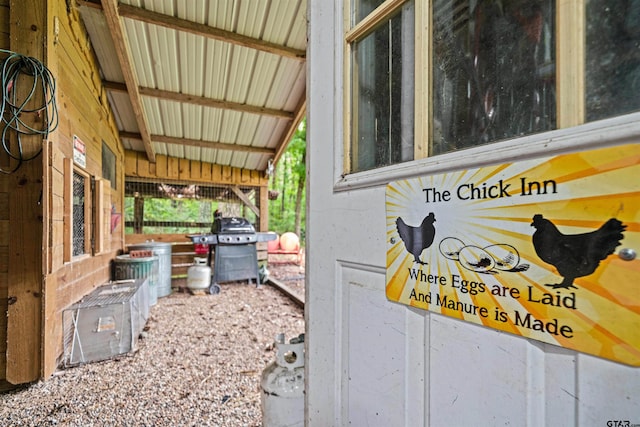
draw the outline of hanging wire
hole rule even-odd
[[[2,121],[3,127],[0,137],[4,151],[11,158],[18,161],[16,165],[11,171],[0,168],[0,173],[9,174],[15,172],[23,163],[38,157],[42,150],[42,145],[37,152],[26,158],[23,152],[23,137],[38,136],[38,143],[47,138],[49,134],[58,127],[58,112],[55,100],[55,79],[51,72],[37,59],[21,55],[8,50],[0,49],[0,53],[9,55],[2,61],[1,81],[2,93],[0,104],[0,117]],[[42,91],[43,104],[32,109],[26,108],[37,92]],[[37,115],[41,119],[42,125],[40,129],[26,123],[23,119],[33,117],[30,113]],[[15,135],[16,146],[11,150],[10,139],[12,134]],[[21,92],[26,94],[22,100],[18,98],[17,89],[20,85]]]

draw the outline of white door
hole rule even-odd
[[[478,9],[478,5],[508,2],[444,1],[428,2],[309,0],[308,163],[306,334],[306,426],[486,426],[493,425],[532,426],[619,426],[640,425],[640,367],[599,356],[597,349],[577,350],[565,345],[556,345],[476,323],[394,301],[387,294],[390,247],[398,243],[396,249],[404,257],[414,258],[396,239],[393,214],[389,212],[388,184],[456,173],[562,154],[622,145],[636,146],[640,139],[640,106],[636,105],[596,122],[597,112],[587,125],[577,126],[565,114],[549,125],[551,131],[537,130],[521,138],[505,137],[455,151],[417,140],[447,142],[448,136],[460,131],[442,125],[456,114],[446,99],[420,97],[435,87],[455,92],[455,81],[435,74],[425,79],[412,72],[400,75],[394,90],[404,92],[390,120],[369,120],[377,114],[367,110],[369,104],[345,102],[345,97],[366,97],[367,69],[385,63],[391,70],[398,59],[366,54],[366,43],[357,44],[372,32],[356,28],[359,21],[380,20],[387,23],[373,27],[373,33],[387,26],[387,41],[413,35],[413,43],[393,45],[401,51],[404,63],[420,71],[436,60],[406,53],[429,45],[429,17],[446,9],[465,10],[462,26],[496,11]],[[382,131],[400,140],[396,156],[387,164],[376,159],[375,147],[367,145],[367,138],[377,139]],[[522,37],[543,40],[550,14],[543,15],[521,4],[519,17],[539,24],[526,26]],[[640,214],[637,210],[623,209],[626,227],[624,244],[637,251]],[[559,2],[552,11],[553,22],[573,19],[581,14],[560,10],[570,3],[579,10],[590,2]],[[628,312],[623,319],[631,330],[640,331],[639,306],[625,306]],[[551,86],[558,110],[574,111],[565,105],[563,95],[575,89]],[[484,118],[503,113],[484,89]],[[626,344],[631,359],[638,356],[639,332],[626,334]],[[574,311],[593,323],[593,329],[608,333],[587,306]],[[638,284],[639,261],[635,259],[620,279]],[[437,264],[439,255],[434,245],[419,254],[418,259]],[[362,5],[362,14],[352,23],[343,3]],[[637,153],[629,168],[629,181],[638,181]],[[432,205],[437,223],[445,223],[446,209]],[[392,24],[385,21],[386,10],[401,7]],[[525,123],[527,114],[513,115],[510,123]],[[531,270],[544,271],[545,263],[536,258]],[[482,138],[477,124],[473,135],[467,128],[467,138]],[[354,72],[362,83],[354,89],[350,83]],[[462,67],[463,57],[452,57],[453,66]],[[557,64],[555,74],[573,75]],[[345,54],[348,45],[363,51]],[[504,287],[509,284],[509,274],[502,274]],[[404,123],[409,110],[414,120]],[[562,50],[562,40],[552,44]],[[416,91],[405,91],[407,82]],[[578,90],[589,90],[584,81]],[[556,274],[549,265],[547,275]],[[406,141],[410,141],[408,160]],[[450,71],[444,63],[440,70]]]

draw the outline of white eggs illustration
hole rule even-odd
[[[447,237],[440,242],[439,247],[440,252],[445,258],[457,261],[459,260],[459,254],[461,250],[465,247],[465,243],[459,239],[451,237]]]
[[[495,268],[499,270],[506,271],[512,270],[516,268],[521,260],[517,250],[513,246],[506,244],[496,244],[485,247],[484,251],[490,255],[495,262]]]
[[[489,252],[479,247],[473,246],[466,246],[459,251],[459,261],[462,266],[472,271],[481,272],[486,272],[492,270],[496,264],[494,259]]]

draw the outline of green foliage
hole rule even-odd
[[[144,209],[144,221],[190,222],[210,224],[213,219],[213,213],[217,203],[210,200],[182,199],[150,198],[145,200]],[[177,227],[173,226],[157,227],[146,226],[144,229],[144,234],[183,233],[189,233],[210,232],[210,225],[203,227]],[[125,221],[134,221],[134,197],[125,197]],[[126,232],[133,232],[132,229],[127,228]]]
[[[306,179],[306,119],[303,119],[277,164],[273,175],[270,180],[269,187],[270,192],[279,194],[275,200],[269,200],[269,230],[281,234],[285,232],[295,232],[300,238],[301,244],[304,244],[305,229]],[[183,233],[191,234],[209,232],[214,210],[219,208],[218,202],[210,200],[174,199],[149,197],[144,199],[144,221],[182,222],[205,223],[206,227],[181,227],[173,226],[155,227],[146,224],[143,229],[144,234]],[[125,221],[131,223],[134,219],[134,197],[125,197]],[[252,212],[245,212],[248,221],[257,221]],[[125,228],[125,233],[133,233],[133,228],[129,226]]]
[[[269,229],[280,234],[288,231],[295,232],[304,242],[305,219],[305,207],[306,193],[305,189],[306,177],[306,117],[297,129],[283,154],[276,165],[275,172],[270,181],[269,188],[272,193],[278,192],[278,198],[269,202]]]

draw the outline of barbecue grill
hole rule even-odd
[[[209,244],[208,264],[213,270],[209,291],[212,295],[220,292],[219,283],[246,280],[250,283],[255,278],[256,286],[260,285],[259,266],[258,267],[256,243],[273,240],[277,237],[275,233],[259,233],[247,219],[239,217],[216,217],[213,222],[210,234],[188,235],[195,244]]]

